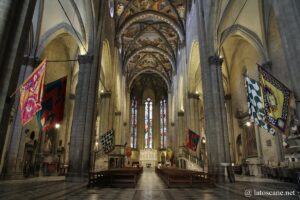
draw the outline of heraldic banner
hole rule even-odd
[[[286,127],[288,115],[289,102],[290,98],[290,90],[284,85],[275,78],[261,67],[259,65],[258,70],[259,68],[259,74],[261,85],[262,94],[263,98],[264,110],[266,117],[266,122],[276,127],[280,130],[284,132]]]
[[[104,153],[108,153],[114,149],[114,130],[112,129],[110,130],[104,134],[100,136],[100,142],[102,146],[102,149]]]
[[[55,126],[55,125],[63,120],[64,111],[65,97],[66,93],[67,77],[62,78],[47,84],[44,88],[44,94],[42,102],[42,109],[38,112],[37,113],[37,119],[41,129],[44,132]]]
[[[199,135],[192,131],[193,130],[188,129],[187,134],[186,147],[194,151],[196,151],[197,147],[200,137]]]
[[[256,81],[248,77],[245,78],[247,92],[248,110],[251,120],[255,122],[255,124],[267,130],[267,131],[273,135],[275,134],[275,130],[269,124],[264,121],[265,120],[265,116],[262,99],[260,86],[259,82]]]
[[[43,94],[44,85],[44,81],[46,66],[46,58],[33,72],[23,83],[19,89],[20,95],[20,109],[22,125],[24,126],[27,123],[35,116],[36,112],[42,109],[42,105],[41,105]]]

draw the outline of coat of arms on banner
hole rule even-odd
[[[114,149],[114,130],[112,129],[110,130],[106,133],[101,136],[100,137],[100,142],[102,146],[102,149],[104,153],[108,153]]]

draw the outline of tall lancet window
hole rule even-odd
[[[137,101],[135,97],[133,99],[132,97],[131,104],[131,148],[137,148]]]
[[[160,102],[160,148],[162,149],[166,148],[167,144],[167,103],[166,99],[162,99]]]
[[[145,148],[152,148],[152,135],[153,129],[152,124],[153,108],[153,104],[151,99],[149,98],[148,97],[145,103]]]

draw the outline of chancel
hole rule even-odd
[[[1,0],[0,11],[0,199],[168,199],[260,199],[264,198],[285,199],[298,199],[300,181],[300,84],[300,35],[300,1],[296,0],[48,0]]]

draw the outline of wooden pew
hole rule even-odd
[[[144,169],[140,168],[119,168],[121,169],[117,169],[102,171],[94,172],[90,172],[89,181],[88,187],[89,186],[90,187],[94,186],[99,187],[136,187],[139,178]]]
[[[162,168],[160,169],[156,168],[155,170],[156,172],[165,183],[168,187],[194,187],[205,186],[210,187],[214,185],[212,179],[209,177],[207,173],[194,171],[186,170],[171,168]]]

